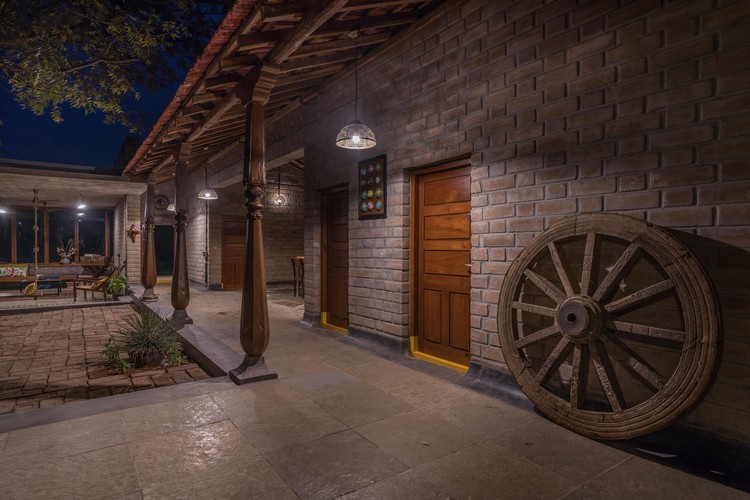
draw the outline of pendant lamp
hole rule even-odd
[[[218,199],[217,193],[212,189],[208,187],[208,181],[207,183],[208,178],[207,173],[207,164],[204,168],[205,176],[205,181],[204,188],[198,194],[198,199],[210,200],[214,200]]]
[[[286,201],[286,198],[282,195],[280,191],[281,171],[281,167],[280,167],[276,170],[278,170],[277,181],[277,194],[273,201],[274,204],[278,206],[284,205]]]
[[[358,32],[350,32],[348,36],[355,40],[355,59],[354,63],[355,73],[355,101],[354,120],[342,128],[338,134],[336,140],[336,145],[343,148],[350,149],[365,149],[370,148],[376,145],[376,140],[374,134],[371,129],[357,119],[358,87],[358,54],[356,40]]]

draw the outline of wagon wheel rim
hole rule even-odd
[[[605,439],[622,439],[645,434],[667,426],[700,402],[715,376],[720,339],[720,327],[717,302],[710,281],[695,257],[681,242],[663,230],[631,217],[608,214],[594,214],[570,218],[555,224],[530,243],[513,262],[504,281],[498,308],[499,339],[506,363],[527,397],[552,420],[583,435]],[[677,304],[681,328],[663,328],[622,319],[667,298]],[[637,264],[646,262],[662,277],[634,291],[618,292]],[[651,343],[665,344],[668,356],[680,358],[668,373],[638,351]],[[622,247],[608,273],[599,273],[600,243],[612,240]],[[624,372],[630,386],[641,386],[639,392],[652,394],[636,402],[626,399],[622,389]],[[579,262],[572,262],[563,249],[573,243],[583,248]],[[528,301],[529,289],[545,298],[546,306]],[[570,369],[568,384],[560,386],[562,366]],[[552,274],[538,271],[542,261],[549,263]],[[541,348],[542,354],[536,359],[529,352]],[[599,399],[592,389],[592,381],[597,386]],[[551,388],[553,376],[557,381],[558,387]]]

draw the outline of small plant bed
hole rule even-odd
[[[200,380],[208,377],[203,370],[183,353],[179,338],[174,328],[149,309],[140,309],[134,314],[123,318],[124,324],[116,334],[111,334],[104,346],[102,354],[105,359],[107,377],[116,380],[119,374],[131,379],[133,390],[138,390],[196,380]]]
[[[141,321],[142,316],[129,304],[25,313],[21,311],[3,316],[3,322],[0,326],[0,384],[0,415],[59,405],[82,400],[201,380],[210,378],[199,365],[173,351],[168,359],[137,367],[111,367],[103,351],[112,350],[110,338],[120,339],[123,331],[131,328],[131,322]],[[130,363],[128,355],[122,354],[122,360]]]

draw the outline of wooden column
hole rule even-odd
[[[174,325],[179,326],[192,323],[192,319],[188,315],[186,310],[190,300],[189,281],[187,263],[186,232],[188,208],[188,165],[190,154],[190,143],[181,143],[175,154],[177,159],[175,180],[176,186],[175,249],[173,273],[171,287],[171,301],[174,311],[171,321]]]
[[[145,226],[143,230],[143,254],[141,257],[141,282],[144,288],[141,300],[146,301],[154,301],[159,299],[153,291],[157,281],[155,254],[154,227],[155,227],[154,210],[155,187],[153,181],[148,181],[147,188],[145,222]]]
[[[240,340],[245,356],[241,365],[230,372],[230,378],[238,384],[276,378],[279,376],[266,366],[263,356],[269,341],[269,323],[266,290],[266,280],[262,233],[263,189],[266,185],[265,150],[264,106],[275,83],[279,70],[278,66],[262,65],[252,71],[247,86],[238,92],[238,96],[246,107],[245,143],[243,161],[243,181],[245,188],[246,206],[246,250],[241,305]]]

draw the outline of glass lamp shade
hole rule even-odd
[[[207,187],[203,189],[198,193],[198,197],[199,199],[210,200],[214,200],[218,199],[218,195],[217,194],[213,189]]]
[[[167,207],[167,210],[171,212],[176,212],[176,206],[174,203],[170,203]]]
[[[376,145],[376,140],[374,134],[371,129],[356,119],[343,127],[337,136],[336,141],[337,146],[348,149],[365,149],[370,148]]]
[[[286,198],[281,194],[277,194],[273,199],[273,204],[277,206],[280,206],[285,204],[286,202]]]

